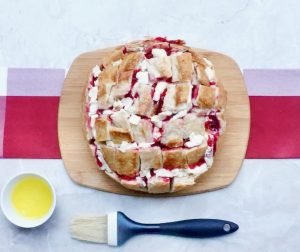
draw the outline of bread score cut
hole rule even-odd
[[[84,127],[89,145],[98,167],[113,179],[126,188],[151,193],[167,193],[179,191],[195,184],[200,176],[213,166],[213,160],[218,139],[225,129],[224,113],[226,105],[227,94],[220,80],[217,78],[213,64],[210,59],[203,56],[186,45],[183,40],[170,40],[160,37],[136,41],[117,48],[103,59],[92,69],[85,94],[84,113]]]

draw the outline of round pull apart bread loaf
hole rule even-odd
[[[226,103],[226,92],[216,76],[212,62],[184,44],[184,40],[168,40],[160,37],[130,43],[116,49],[93,68],[86,91],[85,110],[85,128],[90,147],[100,170],[125,187],[130,189],[152,193],[165,193],[178,191],[195,184],[200,176],[212,167],[218,139],[225,129],[225,121],[223,115]]]

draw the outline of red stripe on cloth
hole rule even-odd
[[[10,158],[61,158],[60,154],[57,135],[57,118],[59,97],[24,97],[8,96],[6,102],[6,112],[4,132],[3,157]],[[251,114],[251,125],[250,138],[246,158],[300,158],[300,97],[290,97],[250,96]]]
[[[0,96],[0,158],[4,157],[3,156],[3,148],[4,132],[5,118],[6,102],[6,96]]]
[[[272,96],[250,96],[251,116],[251,126],[249,143],[247,151],[246,158],[300,158],[300,97],[291,96],[287,97]]]
[[[8,96],[6,102],[6,112],[4,132],[3,157],[8,158],[61,158],[58,143],[57,122],[59,97],[32,97],[12,96]]]

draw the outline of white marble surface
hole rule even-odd
[[[22,171],[35,171],[48,177],[53,182],[57,192],[57,208],[54,215],[46,224],[36,229],[26,230],[18,228],[7,222],[1,212],[0,217],[0,251],[25,252],[41,251],[45,252],[86,251],[106,251],[110,249],[104,245],[82,243],[71,239],[68,230],[68,224],[71,217],[80,213],[105,213],[117,210],[124,211],[131,217],[139,221],[151,222],[168,221],[190,218],[221,218],[231,220],[239,224],[240,228],[235,234],[225,237],[199,240],[152,236],[142,236],[134,238],[121,247],[120,251],[208,251],[299,251],[299,231],[300,210],[298,201],[300,188],[300,160],[246,160],[237,180],[229,187],[225,189],[199,195],[171,198],[142,198],[115,195],[81,187],[73,183],[68,177],[60,160],[0,160],[1,173],[0,180],[0,188],[8,177]]]
[[[217,50],[229,54],[238,61],[242,68],[300,68],[300,26],[298,20],[300,2],[291,0],[281,1],[154,1],[148,0],[116,1],[83,0],[75,1],[38,1],[0,0],[0,65],[11,67],[68,67],[76,55],[84,51],[112,45],[149,35],[166,35],[172,38],[185,38],[190,45]],[[300,160],[246,160],[236,181],[229,188],[205,194],[176,198],[139,198],[109,194],[81,187],[71,182],[65,171],[61,160],[0,160],[0,189],[8,177],[22,171],[36,171],[48,176],[55,186],[58,194],[57,208],[53,217],[42,227],[30,230],[20,229],[7,222],[0,212],[0,251],[24,252],[45,251],[109,251],[107,246],[83,243],[71,239],[68,232],[68,223],[71,217],[79,213],[104,213],[121,209],[136,220],[153,222],[202,217],[222,218],[238,222],[241,230],[230,236],[214,239],[195,240],[153,236],[143,236],[133,239],[123,246],[120,251],[262,251],[300,251],[299,235],[300,209],[298,201],[300,189]]]

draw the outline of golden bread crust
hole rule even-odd
[[[160,148],[158,147],[152,147],[150,148],[144,149],[140,149],[140,150],[141,170],[156,169],[162,168],[162,152]]]
[[[126,129],[111,126],[109,130],[110,137],[114,144],[120,144],[124,141],[128,142],[132,142],[133,140],[133,139],[130,132]]]
[[[128,150],[124,152],[119,150],[116,150],[115,155],[115,171],[120,175],[132,176],[136,175],[139,170],[140,163],[139,156],[139,151],[137,150]]]
[[[175,177],[172,182],[171,191],[171,192],[175,192],[180,191],[195,184],[195,183],[194,179],[190,177],[186,178]]]
[[[175,89],[175,100],[176,106],[183,103],[187,103],[189,98],[191,86],[189,83],[177,83]]]
[[[184,53],[182,54],[177,56],[177,60],[179,75],[180,76],[179,81],[185,82],[186,81],[190,81],[192,77],[193,71],[192,59],[192,55],[189,53]]]
[[[153,142],[152,129],[152,125],[149,121],[142,119],[138,125],[131,125],[131,129],[133,136],[135,142],[140,143],[149,143]]]
[[[103,155],[103,157],[105,161],[111,170],[116,171],[115,168],[115,148],[106,146],[107,145],[101,145],[101,151]]]
[[[188,167],[187,166],[185,157],[182,148],[176,148],[178,149],[164,150],[162,151],[163,161],[163,167],[167,169],[184,168]]]
[[[117,49],[115,50],[110,54],[105,57],[104,57],[102,65],[106,67],[108,66],[114,62],[118,61],[118,60],[122,59],[123,55],[122,49]]]
[[[96,136],[96,141],[99,142],[110,140],[109,131],[109,123],[106,118],[97,118],[95,122]]]
[[[177,120],[170,121],[166,123],[165,123],[163,132],[161,140],[161,143],[170,148],[179,147],[181,147],[183,144],[183,120],[181,119],[175,119]]]
[[[204,85],[199,85],[199,89],[197,99],[196,97],[196,102],[199,107],[204,108],[213,108],[215,104],[216,98],[216,88],[212,87],[202,86]]]
[[[185,158],[186,156],[187,163],[188,165],[192,165],[195,164],[200,161],[200,159],[204,157],[205,152],[207,148],[207,144],[206,142],[199,146],[188,149],[185,149],[184,152]]]

